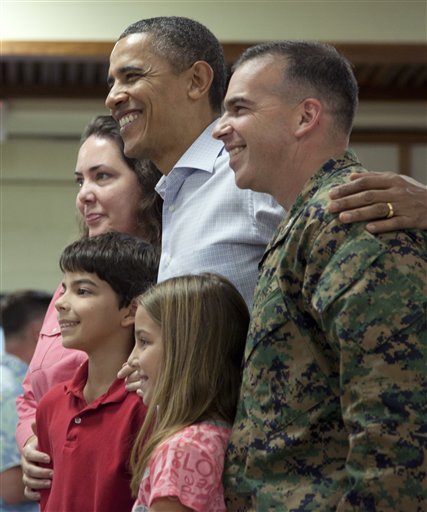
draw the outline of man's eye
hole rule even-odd
[[[81,188],[83,186],[83,182],[84,182],[83,178],[79,178],[79,177],[75,179],[75,181],[79,188]]]

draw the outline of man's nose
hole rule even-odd
[[[220,140],[227,135],[228,135],[232,132],[232,128],[227,118],[227,114],[224,114],[218,121],[214,129],[212,134],[214,138]]]
[[[118,84],[114,84],[110,89],[105,101],[106,107],[112,111],[119,105],[127,100],[127,93],[124,87]]]

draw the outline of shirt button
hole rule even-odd
[[[169,208],[169,212],[173,212],[175,209],[174,205],[171,205]]]
[[[80,424],[81,423],[81,419],[80,417],[76,417],[75,416],[74,421],[76,424]]]

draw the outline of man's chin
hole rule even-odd
[[[131,143],[131,142],[127,143],[124,140],[124,153],[127,158],[141,160],[145,158],[140,149],[137,145]]]
[[[238,172],[234,171],[235,173],[235,182],[238,188],[243,189],[250,189],[250,186],[246,177],[245,173],[240,169]]]

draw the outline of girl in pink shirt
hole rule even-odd
[[[135,319],[135,347],[127,362],[139,371],[140,388],[137,392],[148,407],[147,415],[132,451],[131,466],[133,472],[132,489],[137,499],[132,512],[181,512],[185,511],[222,512],[226,510],[221,479],[225,452],[236,408],[241,376],[241,364],[249,320],[249,314],[244,300],[234,286],[223,277],[212,274],[204,274],[173,278],[158,284],[140,297]]]

